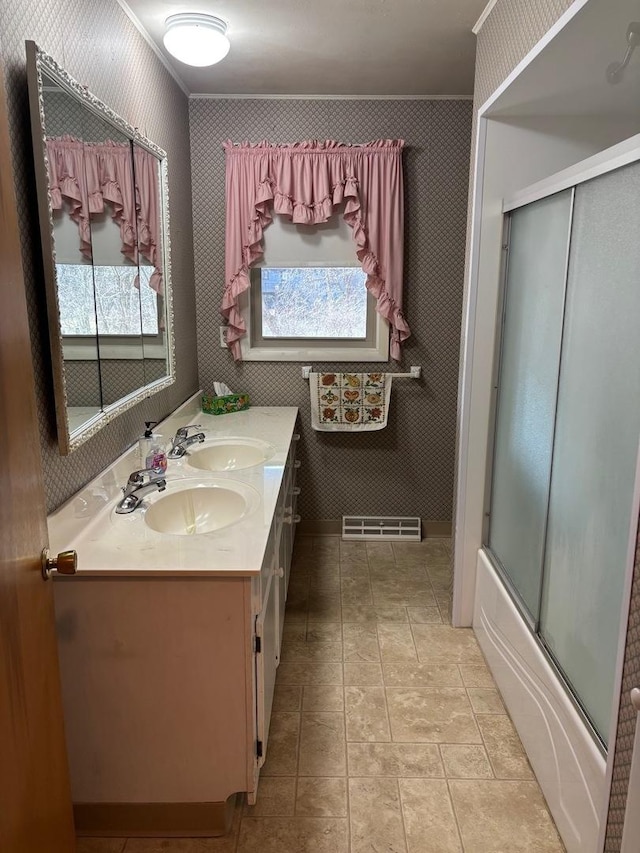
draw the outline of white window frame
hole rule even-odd
[[[247,332],[240,340],[242,359],[246,361],[309,361],[340,362],[384,362],[389,360],[389,324],[376,310],[373,294],[367,293],[367,318],[372,317],[371,334],[365,339],[334,339],[282,338],[274,339],[267,345],[263,340],[255,340],[255,327],[252,335],[252,315],[255,310],[260,310],[260,288],[254,285],[256,276],[263,267],[258,266],[249,271],[252,283],[248,291],[244,291],[239,298],[239,309],[245,321]],[[312,265],[319,267],[346,266],[342,264],[319,263]]]

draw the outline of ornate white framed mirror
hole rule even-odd
[[[60,453],[65,456],[130,407],[173,383],[175,371],[171,282],[167,154],[66,73],[62,67],[32,41],[26,42],[30,107],[58,437]]]

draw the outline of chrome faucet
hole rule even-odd
[[[177,459],[183,457],[187,451],[187,447],[197,442],[200,443],[205,440],[205,436],[202,432],[189,436],[188,433],[190,429],[203,429],[200,425],[194,424],[182,427],[178,429],[175,436],[172,440],[172,446],[167,455],[171,459]]]
[[[141,503],[143,497],[152,491],[164,491],[166,487],[166,481],[163,476],[163,471],[158,468],[152,468],[138,470],[131,473],[128,479],[127,485],[123,489],[124,495],[116,507],[115,512],[119,514],[125,514],[132,513]]]

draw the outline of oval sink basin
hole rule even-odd
[[[275,448],[271,445],[258,439],[233,438],[208,440],[203,446],[190,451],[187,460],[189,465],[201,470],[216,471],[227,471],[244,469],[263,464],[275,454]]]
[[[187,536],[206,534],[231,526],[244,518],[256,509],[259,503],[259,494],[253,489],[243,484],[233,484],[228,481],[223,484],[207,484],[188,486],[184,482],[177,487],[174,480],[167,488],[166,493],[160,493],[149,500],[149,505],[144,514],[144,520],[147,526],[160,533]]]

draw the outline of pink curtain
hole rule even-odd
[[[159,163],[157,158],[150,152],[134,144],[134,161],[136,192],[136,202],[138,233],[138,247],[141,254],[153,265],[154,269],[149,284],[158,294],[162,294],[161,232],[160,234]]]
[[[90,227],[90,213],[103,211],[103,199],[100,187],[97,164],[93,158],[85,158],[85,143],[69,136],[46,140],[49,177],[49,181],[52,209],[57,210],[62,208],[64,198],[70,203],[70,217],[77,223],[80,237],[80,251],[88,260],[92,259]]]
[[[69,136],[46,140],[51,203],[53,210],[61,209],[65,198],[70,204],[70,216],[78,225],[80,237],[80,251],[87,259],[92,260],[90,224],[91,213],[103,213],[105,200],[110,204],[113,220],[119,226],[123,255],[133,263],[138,263],[138,253],[142,255],[155,267],[149,285],[158,293],[162,293],[162,279],[158,161],[151,153],[134,145],[135,178],[131,163],[131,145],[110,140],[100,143],[87,143]],[[140,283],[136,275],[135,286]]]
[[[343,217],[353,231],[356,254],[367,276],[367,287],[376,298],[376,310],[389,322],[391,329],[391,357],[398,361],[401,355],[401,343],[409,337],[410,330],[402,312],[403,274],[403,219],[402,140],[380,140],[361,145],[347,146],[331,140],[322,142],[312,140],[289,145],[273,145],[265,141],[254,145],[247,142],[237,146],[229,141],[224,145],[226,156],[226,203],[225,286],[221,310],[228,323],[227,339],[234,358],[240,359],[240,339],[247,331],[238,307],[238,296],[249,287],[249,267],[263,255],[262,239],[264,230],[272,220],[272,212],[288,216],[294,223],[313,224],[328,221],[336,206],[345,203]]]
[[[129,143],[120,143],[109,140],[103,143],[87,144],[86,149],[87,159],[98,163],[100,185],[104,200],[110,203],[112,208],[112,218],[119,227],[122,245],[121,251],[124,256],[133,263],[137,263],[136,207],[133,171],[131,163],[131,147]]]

